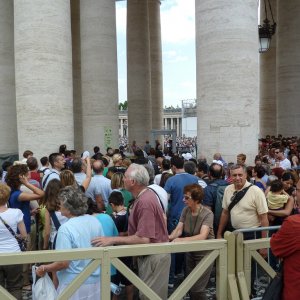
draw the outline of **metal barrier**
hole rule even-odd
[[[210,265],[216,261],[216,293],[217,299],[223,300],[227,299],[227,241],[223,239],[219,240],[208,240],[191,242],[136,245],[98,248],[64,250],[56,251],[37,251],[17,253],[0,253],[0,265],[26,264],[31,263],[48,262],[70,260],[91,259],[89,264],[71,283],[59,296],[57,300],[67,300],[73,294],[95,269],[101,266],[101,299],[110,299],[110,265],[111,263],[127,278],[145,295],[151,300],[162,299],[151,289],[131,270],[120,261],[119,257],[149,255],[153,254],[204,251],[210,251],[184,280],[168,299],[174,300],[181,299],[202,275]],[[15,298],[0,286],[0,300],[11,300]],[[231,295],[235,294],[231,289]],[[239,299],[232,296],[231,299]],[[231,282],[230,286],[234,285]]]

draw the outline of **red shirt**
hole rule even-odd
[[[294,215],[285,219],[280,230],[272,236],[271,241],[271,248],[275,256],[283,259],[283,268],[284,266],[283,275],[284,280],[283,297],[284,300],[293,300],[300,299],[300,215]]]
[[[29,174],[30,179],[36,180],[37,182],[41,183],[41,179],[40,174],[36,171],[30,171]]]
[[[136,199],[129,217],[128,232],[129,235],[136,235],[140,237],[144,237],[149,238],[151,243],[155,243],[168,242],[168,236],[166,224],[163,213],[163,210],[159,201],[155,193],[147,189]]]

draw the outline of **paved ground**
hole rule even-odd
[[[255,288],[257,292],[257,293],[256,297],[260,297],[264,294],[265,289],[268,285],[268,278],[265,276],[260,276],[255,282]],[[207,300],[215,300],[216,298],[215,278],[213,277],[212,277],[209,282],[206,290]],[[177,286],[182,282],[183,278],[179,276],[175,285],[173,289],[169,289],[169,295],[171,295]],[[23,300],[32,300],[31,293],[32,292],[27,292],[23,291]],[[124,294],[125,293],[122,293],[120,299],[125,300],[126,298]],[[189,297],[187,294],[183,299],[187,300]],[[137,294],[136,296],[136,300],[138,299]]]

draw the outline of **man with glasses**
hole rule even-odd
[[[221,238],[230,219],[233,228],[230,230],[241,229],[245,229],[261,227],[268,227],[269,223],[267,215],[268,211],[268,208],[265,196],[261,189],[247,181],[247,173],[245,165],[236,164],[231,168],[230,172],[233,184],[230,185],[225,189],[222,206],[223,208],[220,220],[217,234],[217,238]],[[252,231],[244,233],[244,240],[256,239],[255,231]],[[252,295],[255,295],[254,282],[255,275],[253,271],[251,273],[251,291]],[[267,249],[260,249],[260,254],[266,258],[267,253]],[[261,234],[262,237],[267,237],[267,232],[263,231]],[[254,265],[252,262],[252,270],[254,269]],[[256,235],[259,237],[260,233]]]
[[[289,159],[285,158],[284,153],[284,148],[282,147],[280,147],[275,149],[275,157],[276,163],[280,164],[277,166],[280,167],[285,170],[290,169],[291,169],[291,161],[290,163]]]

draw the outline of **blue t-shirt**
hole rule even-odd
[[[97,220],[101,223],[104,234],[104,236],[118,236],[119,234],[114,221],[113,220],[109,215],[102,213],[99,214],[95,216]]]
[[[256,180],[255,185],[260,188],[264,193],[265,191],[265,187],[261,182],[257,182]]]
[[[109,215],[102,213],[95,215],[95,216],[102,226],[104,234],[104,236],[118,236],[119,234],[114,221],[113,220]],[[116,273],[116,269],[111,264],[111,275],[115,275]]]
[[[185,206],[184,202],[183,201],[183,195],[184,195],[183,191],[185,186],[191,184],[198,184],[198,180],[199,178],[193,175],[183,172],[184,173],[179,173],[174,176],[171,177],[167,180],[164,188],[170,196],[169,217],[171,219],[179,219],[182,211]]]
[[[56,246],[56,250],[69,249],[88,248],[92,248],[91,241],[94,237],[104,236],[102,225],[97,221],[95,217],[88,215],[83,215],[76,217],[70,218],[67,222],[61,225],[58,231],[57,235]],[[65,285],[70,283],[82,270],[86,268],[90,261],[90,259],[86,259],[84,260],[78,260],[70,261],[69,267],[57,272],[57,274],[60,284]],[[100,266],[89,276],[85,283],[95,283],[100,280]]]
[[[10,208],[16,208],[20,209],[23,213],[24,214],[23,218],[25,225],[27,233],[30,233],[31,231],[31,224],[30,205],[30,201],[21,201],[20,202],[19,197],[22,192],[23,191],[17,190],[12,190],[10,194],[9,203]]]

